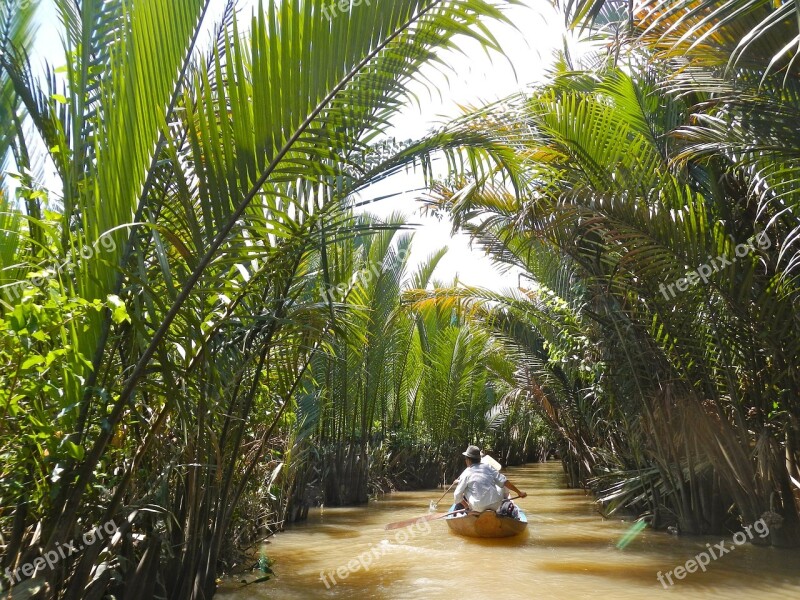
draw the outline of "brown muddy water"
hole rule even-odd
[[[427,514],[429,502],[438,498],[444,490],[393,493],[362,507],[314,509],[305,523],[290,526],[263,547],[274,564],[275,578],[265,583],[244,586],[238,581],[257,579],[257,574],[227,580],[216,597],[224,600],[337,598],[374,599],[573,599],[718,598],[727,600],[800,599],[800,551],[757,547],[747,542],[737,546],[732,537],[682,537],[646,530],[636,535],[624,549],[618,548],[633,523],[600,517],[590,495],[566,488],[560,463],[531,464],[504,471],[515,484],[530,495],[518,503],[527,514],[530,523],[526,534],[506,540],[477,540],[455,536],[441,520],[392,531],[383,530],[385,524]],[[708,565],[678,579],[673,571],[706,551]],[[449,493],[437,508],[446,511],[453,499]],[[709,548],[719,556],[721,543],[728,552],[714,560],[708,554]],[[665,573],[672,571],[672,586]],[[656,577],[661,571],[663,584]]]

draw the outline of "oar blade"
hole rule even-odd
[[[387,524],[385,527],[386,530],[391,530],[406,527],[418,523],[439,519],[465,511],[461,508],[450,512],[442,513],[430,514],[401,521]],[[508,499],[513,501],[521,496],[514,496]]]
[[[421,517],[416,517],[397,522],[387,524],[385,527],[386,530],[391,530],[403,528],[418,523],[432,520],[440,517],[445,515],[432,514],[428,514]]]
[[[384,527],[388,530],[397,529],[415,524],[428,521],[441,519],[453,515],[464,512],[464,508],[458,508],[460,509],[445,513],[430,514],[389,524]]]

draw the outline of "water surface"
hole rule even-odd
[[[393,493],[365,506],[310,511],[308,522],[290,526],[264,546],[277,577],[267,583],[244,586],[228,581],[217,597],[225,600],[335,598],[410,599],[575,599],[714,598],[758,600],[800,598],[800,552],[734,544],[730,537],[682,537],[646,530],[637,535],[623,550],[616,547],[632,526],[621,519],[602,519],[589,495],[566,488],[560,463],[528,465],[503,471],[530,496],[518,502],[529,518],[528,532],[516,538],[501,540],[474,540],[453,535],[443,521],[433,521],[394,531],[383,530],[385,524],[427,514],[429,502],[441,496],[443,490]],[[722,542],[731,551],[709,562],[705,572],[685,573],[681,581],[673,574],[676,567]],[[450,493],[438,506],[441,511],[449,506],[452,497]],[[672,571],[672,586],[664,574]],[[256,574],[235,579],[256,579]],[[664,584],[656,578],[660,571]]]

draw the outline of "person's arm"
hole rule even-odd
[[[454,503],[458,504],[461,500],[466,490],[467,482],[467,477],[466,473],[462,473],[457,481],[459,482],[454,492]]]
[[[527,496],[527,493],[519,490],[510,480],[506,480],[505,485],[505,487],[509,489],[513,492],[517,494],[519,497],[524,498]]]

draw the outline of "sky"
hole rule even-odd
[[[441,56],[452,69],[443,73],[432,68],[424,71],[431,83],[413,88],[420,102],[411,105],[399,115],[388,134],[400,140],[422,137],[431,129],[461,114],[465,107],[475,107],[501,99],[531,84],[542,80],[557,48],[563,47],[565,34],[563,20],[546,0],[523,0],[520,6],[509,7],[506,12],[513,25],[494,23],[489,27],[500,43],[506,56],[488,55],[475,41],[465,38],[459,45],[459,52],[448,52]],[[407,192],[368,206],[369,212],[385,217],[394,212],[403,212],[410,223],[417,224],[410,260],[412,268],[436,250],[446,245],[450,249],[437,268],[435,279],[449,284],[456,276],[462,284],[489,288],[498,291],[518,285],[518,273],[514,271],[503,274],[478,249],[470,249],[467,236],[461,234],[451,235],[451,222],[421,215],[417,199],[422,192]],[[51,0],[38,0],[41,23],[34,54],[46,58],[56,67],[64,62],[56,14]],[[362,197],[369,198],[419,188],[422,184],[420,173],[401,173],[368,190]],[[220,12],[225,0],[212,0],[209,15]],[[255,0],[242,0],[243,15],[249,16],[249,4],[255,4]]]
[[[557,49],[563,47],[564,22],[548,2],[540,0],[525,0],[524,5],[510,8],[506,13],[513,25],[493,24],[490,28],[501,45],[506,56],[488,55],[471,39],[459,44],[460,53],[451,52],[443,57],[453,70],[444,76],[431,69],[426,72],[436,85],[435,91],[419,89],[420,106],[413,104],[402,113],[389,133],[400,140],[421,137],[429,130],[462,114],[467,107],[478,107],[504,98],[533,83],[542,81]],[[395,210],[406,213],[410,222],[419,224],[414,239],[410,260],[413,266],[443,246],[450,248],[437,269],[434,278],[447,284],[457,276],[460,283],[472,286],[486,287],[496,291],[518,286],[519,273],[516,269],[503,274],[478,248],[470,248],[468,235],[460,234],[451,235],[452,225],[448,219],[440,220],[420,214],[417,198],[422,193],[413,192],[369,206],[369,211],[386,217]],[[400,174],[382,183],[375,196],[420,187],[422,183],[420,174]]]

